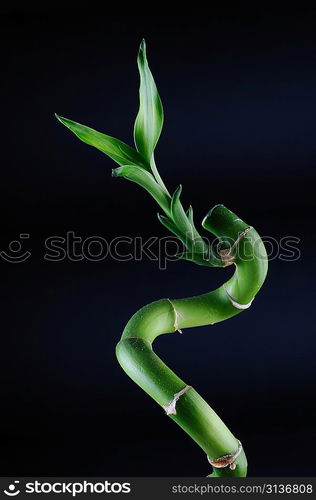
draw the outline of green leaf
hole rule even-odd
[[[222,261],[212,253],[206,254],[191,252],[185,252],[181,254],[176,255],[179,259],[188,261],[193,262],[198,265],[210,267],[222,267],[223,265]]]
[[[101,133],[91,128],[76,122],[60,116],[56,114],[56,118],[74,133],[79,139],[103,152],[121,166],[133,164],[150,171],[150,166],[140,153],[123,142],[110,136]]]
[[[143,155],[146,160],[150,163],[156,145],[162,130],[163,120],[163,110],[161,100],[154,80],[151,72],[149,68],[146,56],[146,45],[144,39],[140,46],[137,60],[140,76],[139,98],[140,102],[138,114],[136,118],[134,130],[134,139],[137,150]]]
[[[170,201],[170,197],[166,193],[164,189],[156,182],[152,174],[139,167],[131,165],[125,165],[112,170],[112,177],[123,177],[129,180],[138,184],[147,190],[151,195],[164,210],[169,214]]]
[[[194,238],[193,237],[193,228],[186,215],[180,201],[180,197],[182,190],[182,186],[180,185],[175,191],[172,197],[171,202],[171,215],[173,220],[175,224],[181,231],[185,235],[190,239]]]
[[[193,216],[193,209],[192,205],[190,205],[186,213],[186,215],[189,221],[194,228],[195,226]]]
[[[158,217],[159,222],[171,232],[179,238],[182,243],[186,246],[187,241],[185,237],[177,227],[169,218],[162,215],[158,213],[157,215]]]

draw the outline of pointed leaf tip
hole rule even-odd
[[[56,113],[54,113],[54,115],[58,121],[59,120],[62,124],[63,122],[63,118],[59,115]]]
[[[137,61],[140,76],[139,99],[139,108],[134,127],[134,140],[137,151],[150,163],[152,159],[154,150],[160,136],[163,124],[163,110],[161,100],[152,74],[149,67],[146,54],[146,43],[144,38],[140,45]]]
[[[182,192],[182,186],[180,183],[179,185],[176,189],[174,193],[172,198],[176,199],[175,200],[179,199],[180,196]]]
[[[128,165],[134,165],[140,167],[146,171],[150,171],[150,166],[142,155],[132,148],[120,140],[99,132],[91,128],[66,118],[57,115],[58,120],[75,134],[79,139],[87,144],[92,146],[99,150],[108,156],[121,166]]]
[[[138,53],[137,58],[137,62],[139,67],[147,66],[148,68],[148,65],[146,53],[146,44],[145,39],[142,39],[141,43],[140,44]]]
[[[59,121],[65,126],[74,132],[73,127],[76,123],[71,120],[61,116],[56,113],[55,112],[55,116],[57,119]]]

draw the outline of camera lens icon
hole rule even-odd
[[[14,481],[14,483],[12,483],[8,486],[7,490],[4,490],[4,493],[8,496],[12,496],[10,497],[17,496],[20,492],[20,490],[18,490],[16,484],[19,484],[19,481]]]

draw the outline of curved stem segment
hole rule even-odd
[[[246,476],[247,468],[246,456],[239,442],[222,421],[195,389],[179,378],[153,351],[152,344],[156,337],[162,334],[171,333],[183,328],[213,324],[234,316],[250,305],[261,286],[267,273],[267,257],[263,243],[256,231],[223,206],[219,205],[212,209],[203,221],[203,226],[220,239],[226,247],[222,254],[228,264],[234,263],[236,267],[235,273],[226,283],[214,291],[199,296],[183,299],[161,299],[142,308],[132,317],[126,326],[116,349],[118,361],[126,373],[165,410],[166,414],[188,433],[204,451],[213,467],[213,476]]]

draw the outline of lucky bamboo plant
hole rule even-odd
[[[202,226],[217,238],[218,243],[215,247],[200,235],[194,224],[192,206],[185,211],[180,201],[181,185],[171,196],[159,174],[154,159],[154,151],[162,129],[163,121],[163,108],[155,83],[147,62],[145,41],[141,42],[137,61],[140,75],[139,108],[134,129],[135,149],[119,140],[73,121],[56,115],[59,120],[84,142],[95,147],[113,159],[119,166],[112,171],[113,177],[123,177],[144,187],[156,201],[164,214],[158,214],[159,221],[169,230],[180,239],[186,250],[179,257],[207,267],[234,265],[235,269],[233,276],[216,290],[195,297],[180,299],[162,299],[144,306],[127,323],[116,349],[117,358],[124,371],[161,406],[165,413],[188,433],[204,451],[213,469],[211,476],[247,476],[247,461],[242,445],[196,390],[181,379],[155,354],[152,348],[153,341],[161,334],[176,332],[188,327],[211,325],[232,317],[249,307],[264,281],[267,271],[267,257],[263,243],[255,229],[244,222],[235,214],[222,205],[218,205],[211,209],[202,222]]]

